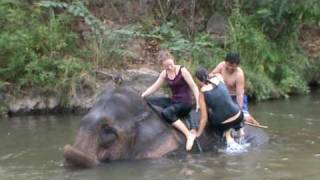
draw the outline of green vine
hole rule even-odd
[[[65,9],[74,16],[81,17],[83,18],[85,22],[97,36],[102,35],[105,30],[105,28],[104,24],[91,13],[85,5],[81,1],[73,2],[70,4],[62,2],[48,1],[42,1],[37,4],[41,7],[52,8],[58,8]]]

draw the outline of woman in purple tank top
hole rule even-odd
[[[188,151],[192,149],[193,144],[196,137],[196,131],[194,126],[189,130],[186,126],[181,120],[181,118],[187,117],[192,108],[192,92],[194,96],[196,101],[196,109],[198,112],[199,106],[199,91],[191,75],[188,70],[184,67],[180,65],[175,64],[173,56],[167,51],[160,51],[158,58],[162,64],[164,70],[160,73],[159,77],[156,82],[152,85],[141,95],[143,98],[151,94],[160,88],[165,82],[171,90],[172,94],[171,98],[162,97],[160,98],[148,98],[148,102],[155,105],[161,106],[163,109],[161,113],[162,117],[185,135],[187,141],[186,144],[186,150]]]

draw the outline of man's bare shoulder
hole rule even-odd
[[[222,71],[225,65],[225,61],[220,62],[213,70],[212,70],[210,74],[211,74],[211,76],[214,74],[218,73],[222,73]]]
[[[216,67],[221,67],[225,66],[225,61],[221,61]]]
[[[240,66],[237,67],[237,72],[240,74],[244,74],[244,72]]]
[[[237,70],[236,74],[237,78],[244,78],[244,72],[241,67],[238,67]]]

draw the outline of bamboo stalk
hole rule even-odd
[[[268,127],[269,126],[265,126],[251,123],[247,122],[245,122],[245,124],[255,127],[267,129]]]

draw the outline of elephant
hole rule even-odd
[[[157,158],[178,153],[187,153],[184,146],[186,140],[183,135],[162,119],[156,109],[152,107],[140,96],[138,92],[127,87],[117,87],[109,89],[104,92],[86,115],[80,120],[80,128],[77,133],[74,144],[64,146],[64,157],[66,166],[90,168],[96,166],[101,163],[115,160],[132,159],[138,159]],[[220,138],[211,126],[207,126],[202,136],[197,139],[197,143],[199,143],[203,151],[210,151],[222,146]],[[246,138],[253,146],[259,146],[268,142],[268,136],[262,129],[245,126]],[[193,119],[199,119],[199,113],[193,110],[190,117]],[[192,151],[196,151],[197,147],[195,144]]]

